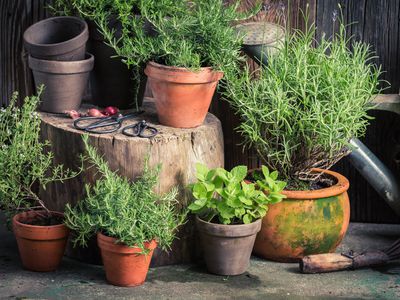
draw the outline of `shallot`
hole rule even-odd
[[[72,111],[66,111],[65,114],[69,116],[71,118],[75,120],[76,119],[80,118],[81,116],[82,115],[78,112],[74,110],[70,110]]]
[[[116,114],[120,111],[119,110],[117,107],[109,106],[107,107],[103,110],[101,111],[104,115],[109,116],[115,115]]]
[[[92,108],[87,111],[87,116],[94,117],[105,117],[106,115],[102,113],[99,109],[93,108]]]

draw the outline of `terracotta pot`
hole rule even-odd
[[[170,67],[158,64],[154,62],[149,62],[144,72],[148,77],[148,81],[154,97],[159,121],[163,125],[180,128],[191,128],[199,126],[203,123],[207,113],[218,82],[223,76],[222,72],[213,71],[212,68],[202,68],[197,72],[191,71],[185,68]]]
[[[85,21],[76,17],[63,16],[59,17],[54,17],[43,20],[32,25],[25,31],[23,37],[25,47],[30,55],[35,58],[48,60],[67,61],[83,60],[85,58],[86,44],[89,36],[88,27]]]
[[[154,240],[145,244],[146,248],[151,251],[146,255],[140,253],[141,249],[133,247],[129,247],[123,244],[116,244],[117,239],[98,233],[97,238],[98,245],[101,250],[102,258],[106,274],[107,281],[112,284],[118,286],[123,286],[127,287],[140,285],[144,283],[146,278],[153,253],[157,245],[156,241]]]
[[[85,89],[86,89],[89,77],[89,73],[92,69],[94,64],[94,57],[88,53],[85,60],[75,61],[54,61],[37,59],[29,56],[29,66],[32,70],[36,87],[43,83],[45,85],[45,89],[41,99],[40,109],[47,112],[56,113],[63,113],[68,110],[75,110],[79,109]]]
[[[349,187],[349,181],[343,176],[335,172],[326,170],[315,169],[315,171],[326,173],[336,179],[337,183],[330,187],[318,190],[300,191],[286,191],[282,192],[288,197],[281,202],[276,204],[270,205],[266,216],[263,218],[261,231],[258,233],[254,247],[254,253],[264,258],[281,262],[296,262],[306,255],[334,252],[342,240],[348,228],[350,216],[350,206],[347,191]]]
[[[94,22],[88,21],[90,37],[88,45],[90,53],[94,54],[95,60],[93,71],[90,76],[90,85],[92,97],[92,103],[101,107],[114,106],[121,109],[136,108],[136,103],[134,98],[136,89],[138,89],[138,94],[137,99],[139,108],[142,104],[147,82],[147,78],[142,70],[141,70],[139,87],[133,78],[135,74],[132,70],[128,69],[127,65],[122,62],[120,58],[116,57],[116,51],[105,43],[104,39]],[[121,26],[113,18],[110,24],[110,28],[116,30],[116,37],[120,36]]]
[[[258,220],[250,224],[236,225],[225,225],[210,223],[202,220],[196,216],[196,224],[199,232],[202,245],[204,252],[204,257],[208,271],[218,275],[239,275],[245,272],[248,267],[250,258],[257,232],[259,232],[261,227],[261,220]]]
[[[15,215],[13,219],[13,231],[17,241],[20,256],[24,267],[28,270],[42,272],[47,272],[56,270],[62,260],[69,232],[68,228],[63,224],[48,226],[44,226],[30,225],[22,223],[24,220],[28,220],[34,217],[38,212],[36,211],[30,211]],[[63,216],[63,214],[58,212],[50,212],[54,215]],[[46,213],[43,210],[38,213]]]

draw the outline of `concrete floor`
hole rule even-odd
[[[37,273],[26,271],[21,268],[15,241],[12,234],[1,227],[0,232],[0,299],[188,299],[333,299],[400,299],[400,262],[395,262],[380,268],[324,274],[306,275],[298,273],[298,264],[287,264],[275,263],[253,258],[247,273],[237,277],[224,277],[207,274],[204,266],[188,265],[170,266],[151,269],[144,285],[136,288],[118,288],[106,283],[102,267],[83,264],[65,257],[58,271],[50,273]],[[338,251],[373,249],[381,248],[388,245],[400,236],[400,225],[379,225],[351,224],[348,234]]]

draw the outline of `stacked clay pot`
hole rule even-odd
[[[63,113],[69,110],[75,110],[79,109],[89,78],[89,74],[94,65],[94,56],[86,52],[86,45],[89,35],[88,26],[84,20],[76,17],[52,17],[36,23],[29,27],[25,32],[23,37],[25,46],[29,54],[28,62],[34,77],[35,85],[38,86],[44,84],[45,88],[42,98],[40,109],[47,112],[56,113]]]

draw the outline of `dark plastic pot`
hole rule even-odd
[[[85,89],[87,85],[89,77],[89,73],[92,69],[94,64],[94,56],[88,53],[85,60],[75,61],[53,61],[37,59],[29,56],[29,66],[32,70],[36,87],[44,83],[45,89],[42,96],[40,108],[43,111],[54,113],[63,113],[69,110],[75,110],[79,109]]]
[[[83,60],[85,58],[86,44],[89,36],[88,27],[85,21],[79,18],[66,16],[64,17],[54,17],[43,20],[32,25],[25,31],[23,36],[25,47],[29,53],[29,55],[35,58],[48,60],[69,61]]]
[[[116,53],[114,49],[104,43],[104,38],[99,31],[97,26],[94,22],[89,20],[88,22],[89,28],[89,52],[93,54],[95,58],[95,65],[90,77],[90,82],[93,104],[102,107],[111,106],[115,106],[121,109],[136,108],[135,94],[137,89],[137,104],[139,108],[142,104],[146,88],[147,78],[144,73],[144,65],[139,74],[134,74],[133,70],[128,69],[127,65],[121,61],[121,58],[115,57]],[[114,18],[110,18],[109,27],[114,30],[116,38],[121,37],[121,24]],[[145,22],[144,29],[148,35],[154,35],[154,30],[149,22]],[[133,78],[138,75],[139,80],[137,81]]]
[[[257,233],[261,230],[261,219],[250,224],[236,225],[225,225],[210,223],[202,220],[196,216],[196,223],[200,236],[204,252],[204,256],[208,271],[218,275],[239,275],[245,272],[248,267],[251,254]]]
[[[97,237],[98,246],[101,250],[102,258],[106,274],[107,281],[116,286],[137,286],[144,283],[147,275],[153,252],[157,245],[156,241],[152,240],[151,242],[145,243],[145,247],[149,250],[149,254],[142,254],[140,248],[130,247],[123,244],[117,243],[115,238],[109,237],[98,232]]]
[[[45,212],[30,211],[15,215],[13,219],[13,231],[17,241],[20,256],[24,267],[28,270],[42,272],[47,272],[56,270],[62,260],[69,232],[68,228],[63,224],[48,226],[40,226],[24,224],[23,222],[33,218],[38,213],[47,213]],[[62,213],[54,212],[50,212],[54,215],[64,216]]]

